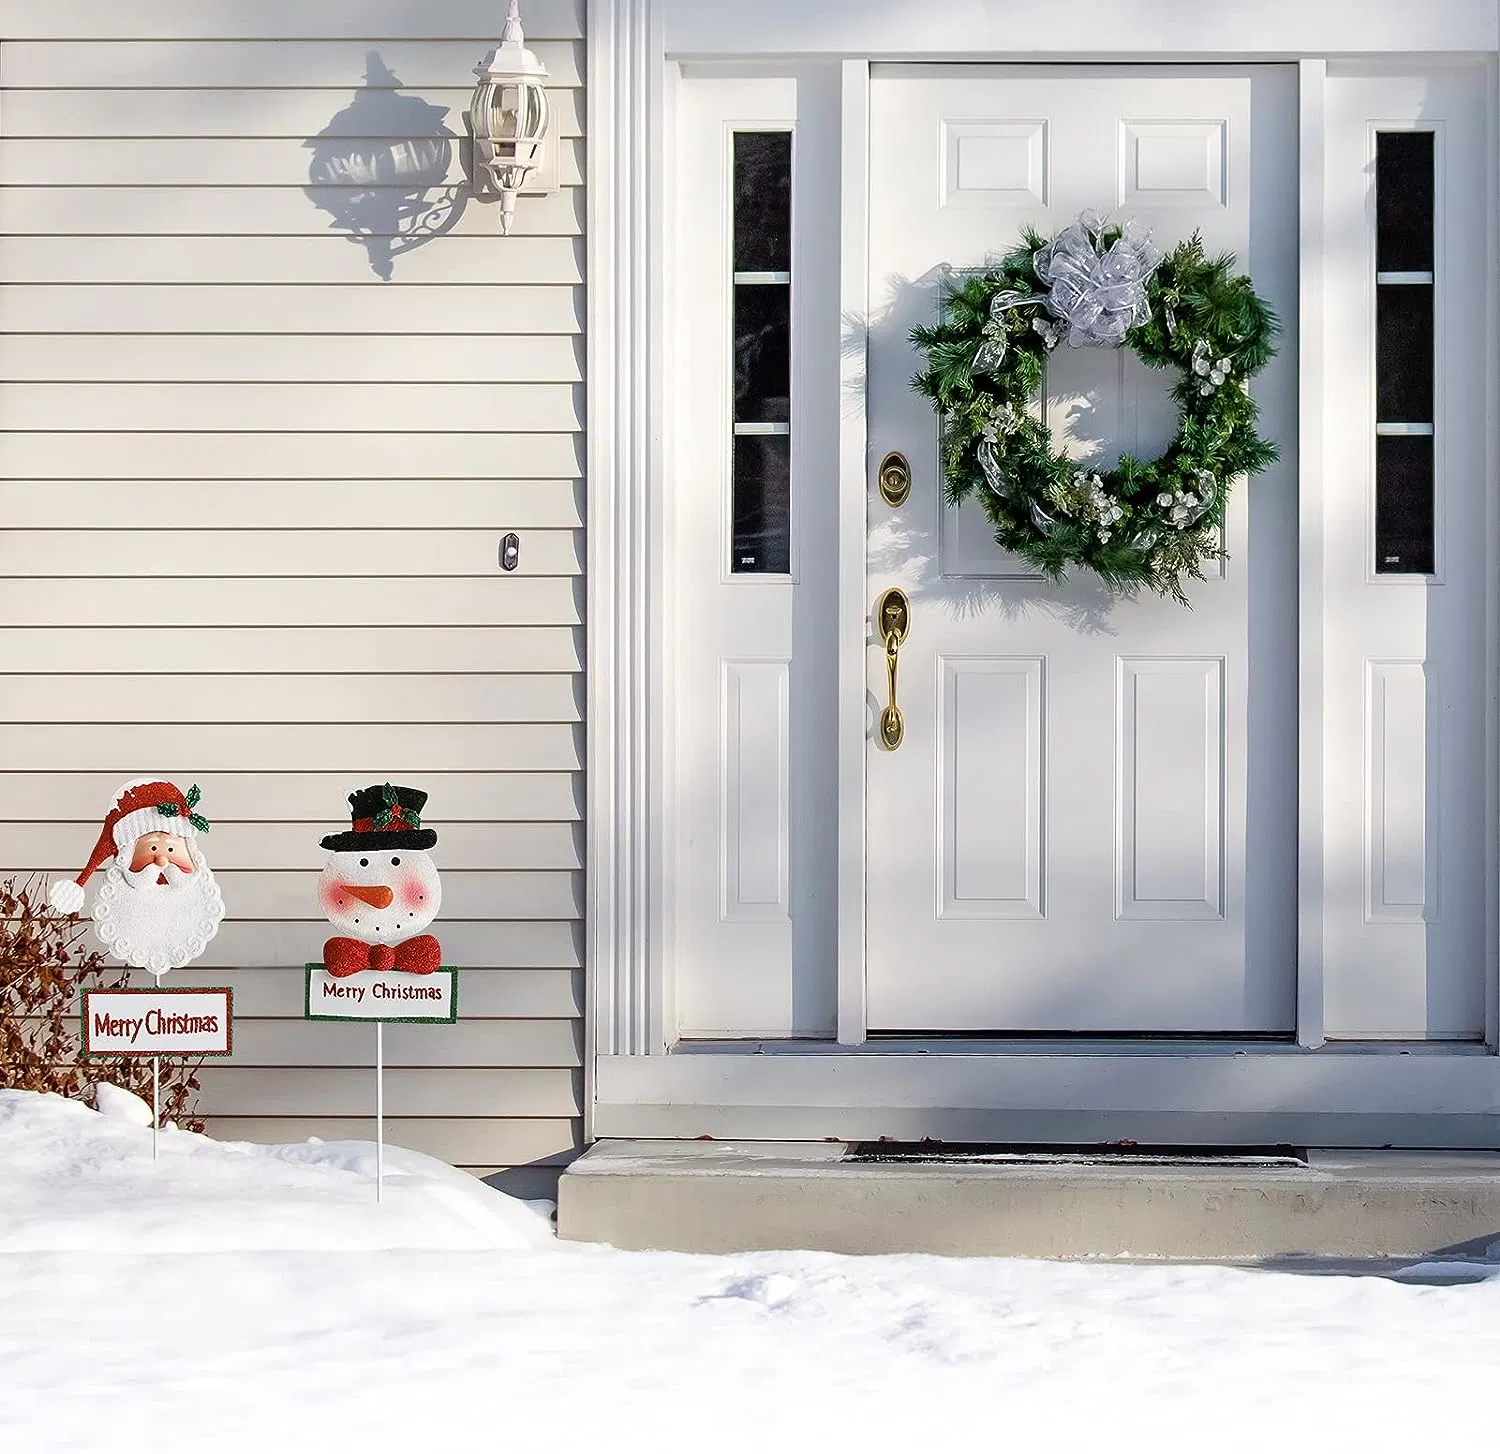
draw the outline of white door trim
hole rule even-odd
[[[1299,519],[1299,724],[1297,1037],[1299,1045],[1311,1049],[1324,1045],[1323,924],[1323,800],[1324,720],[1323,584],[1324,356],[1324,177],[1326,60],[1311,59],[1299,63],[1299,248],[1300,252],[1298,445]]]
[[[654,644],[664,641],[665,604],[653,565],[666,557],[659,498],[664,394],[664,210],[665,65],[661,7],[657,0],[589,0],[587,62],[587,498],[586,1065],[601,1055],[651,1055],[665,1050],[669,988],[651,926],[663,923],[659,899],[664,853],[654,799],[666,791],[666,744],[652,726],[662,721],[663,664]],[[592,1136],[593,1085],[585,1096],[585,1136]]]
[[[846,336],[841,368],[838,676],[839,688],[839,771],[837,1039],[841,1045],[863,1044],[867,1031],[865,959],[866,933],[866,657],[864,624],[868,615],[866,545],[866,348],[854,348]],[[841,314],[845,329],[864,329],[868,314],[868,197],[869,63],[850,59],[842,64]]]

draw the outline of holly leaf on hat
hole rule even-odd
[[[185,795],[185,800],[187,807],[191,810],[196,808],[201,798],[201,790],[197,784],[192,784]]]
[[[200,832],[205,833],[210,832],[210,825],[207,819],[201,815],[196,813],[191,813],[188,820],[195,829]]]
[[[157,810],[160,814],[170,817],[175,817],[179,816],[180,810],[177,804],[169,802],[158,805]]]

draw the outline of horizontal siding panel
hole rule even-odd
[[[128,41],[185,37],[257,40],[356,34],[375,21],[369,0],[259,0],[251,7],[238,0],[198,0],[186,7],[178,0],[133,0],[125,7],[112,0],[47,0],[43,6],[32,0],[0,0],[0,33],[25,39],[86,37]],[[378,6],[378,34],[388,38],[482,37],[496,33],[504,18],[494,0],[443,0],[442,5]],[[585,0],[526,0],[524,22],[528,39],[577,39],[584,35]]]
[[[493,969],[499,972],[582,972],[582,924],[567,920],[453,920],[445,906],[437,928],[449,962],[476,973]],[[317,952],[329,932],[310,895],[302,906],[303,918],[276,920],[226,919],[193,969],[174,973],[173,983],[178,983],[177,974],[214,975],[222,982],[225,973],[272,974],[273,986],[265,993],[275,997],[274,974],[295,975]],[[479,1017],[492,1013],[483,1006],[500,1003],[501,990],[481,997],[472,1012]],[[517,1017],[562,1018],[572,1010],[532,1014],[519,1008],[505,1011]],[[285,1013],[279,1006],[263,1013],[269,1016]]]
[[[263,478],[352,480],[577,478],[583,471],[583,437],[570,433],[509,435],[499,448],[493,434],[465,433],[431,434],[285,434],[121,433],[108,436],[17,431],[0,435],[0,479],[137,480],[258,480]]]
[[[388,1068],[459,1067],[545,1067],[573,1069],[581,1066],[580,1026],[571,1020],[460,1020],[456,1023],[432,1025],[388,1024],[385,1029],[385,1063]],[[237,1018],[234,1027],[234,1063],[245,1066],[290,1066],[373,1067],[373,1028],[369,1023]]]
[[[110,530],[83,528],[68,530],[7,530],[0,533],[0,577],[109,578],[148,575],[157,580],[188,577],[377,577],[383,580],[407,577],[481,577],[499,574],[499,535],[494,531],[420,529],[406,530]],[[504,574],[511,581],[582,574],[583,531],[529,530],[521,541],[517,568]]]
[[[557,384],[413,384],[378,384],[12,384],[0,391],[0,430],[95,432],[123,430],[167,430],[185,425],[212,432],[345,431],[353,423],[370,433],[491,429],[497,433],[574,431],[583,427],[583,387]]]
[[[330,215],[315,204],[324,197],[310,198],[306,187],[110,187],[108,195],[108,231],[115,236],[328,236]],[[42,186],[0,186],[0,235],[87,235],[102,224],[97,190]],[[570,186],[545,195],[530,196],[516,209],[511,236],[581,236],[585,228],[585,190]],[[496,210],[489,204],[465,206],[445,236],[496,236]],[[391,225],[370,219],[375,236],[388,233]],[[9,99],[0,95],[0,117]]]
[[[581,970],[474,968],[460,958],[451,928],[440,921],[433,930],[443,944],[445,960],[461,966],[460,1005],[464,1019],[568,1019],[581,1013]],[[227,987],[233,991],[234,1013],[240,1017],[301,1019],[305,1010],[305,968],[294,964],[289,967],[216,969],[196,967],[172,972],[169,985],[176,988]],[[307,959],[317,961],[326,925],[301,925]],[[507,926],[497,926],[496,937],[504,936]],[[539,1110],[522,1114],[547,1114]]]
[[[71,237],[0,237],[0,284],[329,284],[377,288],[385,286],[385,275],[376,272],[366,249],[337,234],[313,237],[145,237],[95,234]],[[583,239],[516,235],[502,238],[497,231],[491,236],[453,236],[434,238],[395,257],[395,269],[403,283],[466,286],[574,285],[583,282]],[[382,259],[389,257],[383,241],[375,250]]]
[[[384,1125],[386,1143],[421,1152],[460,1167],[473,1166],[486,1169],[500,1165],[567,1163],[582,1149],[581,1124],[575,1119],[474,1118],[470,1119],[389,1118]],[[363,1118],[265,1118],[216,1116],[206,1119],[207,1135],[224,1142],[243,1141],[262,1144],[292,1144],[315,1136],[326,1141],[374,1141],[373,1115]]]
[[[0,137],[0,173],[11,186],[67,186],[92,188],[100,198],[102,220],[107,219],[106,196],[110,186],[222,186],[228,180],[246,187],[309,185],[309,152],[300,141],[290,138],[103,138],[80,147],[74,138],[48,139]],[[555,148],[558,187],[582,186],[584,182],[584,144],[581,138],[559,138]],[[431,188],[466,186],[462,149],[455,146],[445,178],[432,178]]]
[[[387,1117],[501,1117],[556,1118],[579,1114],[580,1072],[551,1068],[387,1070],[384,1077],[384,1110]],[[206,1065],[199,1073],[201,1089],[194,1111],[199,1116],[357,1116],[373,1114],[375,1088],[373,1069],[270,1070],[226,1065]]]
[[[496,1190],[524,1201],[557,1201],[558,1181],[564,1169],[560,1163],[549,1166],[525,1167],[492,1167],[480,1165],[467,1165],[462,1168]]]
[[[0,333],[341,334],[356,340],[370,334],[578,334],[583,330],[583,289],[568,285],[484,286],[406,284],[396,281],[369,288],[335,284],[194,286],[190,284],[82,285],[41,284],[0,290]]]
[[[485,625],[575,625],[582,621],[583,587],[581,579],[564,577],[404,580],[397,591],[389,582],[348,577],[336,591],[317,578],[196,580],[190,586],[131,593],[128,602],[119,583],[100,580],[70,581],[65,589],[0,578],[0,620],[17,625],[118,627],[124,619],[132,630],[160,626],[264,626],[317,624],[322,650],[314,670],[370,670],[345,656],[343,638],[328,635],[329,628],[372,626],[442,626],[465,629]],[[434,661],[396,655],[394,643],[380,666],[396,672],[439,668]],[[242,669],[240,665],[217,661],[211,647],[207,659],[164,658],[186,671]],[[151,565],[149,542],[142,541],[137,559],[148,579]],[[159,670],[164,659],[159,657],[146,668]]]
[[[374,86],[311,88],[121,89],[9,90],[0,95],[5,134],[14,138],[189,137],[253,138],[406,138],[413,135],[412,120],[426,106],[447,114],[433,117],[423,135],[434,128],[462,138],[473,85],[460,84],[414,92],[409,89]],[[549,76],[550,133],[561,138],[583,135],[584,93],[580,88],[551,86]]]
[[[445,960],[475,979],[473,997],[465,990],[465,1018],[556,1019],[576,1015],[582,999],[582,970],[576,967],[581,955],[582,923],[568,920],[456,920],[443,917],[434,932],[441,938]],[[265,1018],[302,1017],[302,980],[307,962],[316,961],[330,930],[325,919],[311,918],[300,920],[225,920],[203,956],[191,968],[173,972],[171,984],[239,986],[248,997],[243,1004],[237,999],[237,1013]],[[17,884],[45,884],[44,877],[30,874],[17,877]],[[568,963],[540,964],[549,956]]]
[[[426,817],[439,834],[436,859],[443,870],[576,870],[582,869],[581,829],[576,823],[449,823],[440,797],[430,799]],[[212,797],[205,797],[204,808],[213,826],[204,850],[215,874],[230,870],[306,870],[308,912],[319,912],[313,893],[314,875],[322,869],[329,855],[319,844],[322,836],[348,828],[347,791],[328,803],[328,818],[314,822],[240,823],[224,818]],[[31,862],[64,865],[87,854],[97,834],[102,807],[92,822],[0,822],[0,862],[13,864]]]
[[[365,336],[354,347],[343,337],[252,335],[113,335],[104,343],[98,335],[18,334],[0,337],[0,381],[28,381],[138,383],[157,382],[402,383],[418,379],[425,384],[581,383],[583,376],[582,339],[575,335]]]
[[[61,40],[28,40],[11,28],[0,29],[0,86],[8,88],[55,88],[70,92],[104,88],[130,89],[300,87],[367,90],[372,69],[369,53],[375,50],[379,73],[393,76],[403,89],[424,91],[463,86],[494,41],[476,38],[493,34],[503,22],[503,7],[491,3],[489,20],[474,37],[454,39],[357,38],[358,28],[339,39],[145,40],[127,46],[86,34]],[[547,68],[549,87],[574,88],[584,85],[586,69],[584,42],[543,37],[527,14],[523,17],[529,46]],[[406,12],[429,17],[432,6]],[[133,8],[115,17],[134,19]]]
[[[577,919],[582,915],[581,874],[575,872],[528,870],[467,870],[447,868],[443,872],[443,915],[455,919]],[[314,881],[308,871],[243,870],[214,871],[229,910],[242,920],[290,920],[308,912]],[[43,873],[49,878],[78,873],[81,854],[71,854],[66,862],[39,865],[33,855],[22,865],[0,863],[0,878]],[[351,773],[350,781],[380,781],[380,773]],[[205,781],[210,774],[193,771],[179,775],[186,781]],[[391,779],[420,781],[420,773],[391,772]]]
[[[350,724],[341,726],[267,725],[250,734],[232,723],[197,726],[176,747],[173,761],[185,761],[179,775],[201,781],[214,773],[246,770],[343,771],[351,782],[421,779],[424,768],[441,763],[451,768],[505,765],[515,770],[572,771],[581,768],[581,728],[565,724],[433,725],[416,734],[399,724]],[[87,725],[55,724],[42,733],[33,726],[0,725],[0,761],[11,771],[55,770],[62,761],[72,770],[130,772],[132,765],[155,761],[161,753],[161,730],[153,723],[114,726],[106,733]]]
[[[267,674],[183,675],[65,675],[0,673],[0,722],[105,724],[139,719],[141,702],[173,701],[173,719],[179,723],[347,722],[467,723],[581,722],[583,683],[570,674],[349,674],[267,678]]]
[[[19,672],[50,671],[63,661],[74,671],[156,672],[167,659],[189,671],[239,671],[276,670],[290,673],[328,670],[328,633],[320,627],[302,626],[284,629],[127,629],[0,627],[0,660]],[[582,669],[582,630],[568,627],[516,627],[501,629],[470,626],[463,630],[390,627],[341,628],[338,637],[338,667],[352,672],[387,670],[394,659],[403,670],[565,671]]]
[[[419,781],[444,824],[537,821],[575,822],[582,817],[582,781],[567,772],[549,773],[424,771]],[[238,772],[217,775],[203,783],[207,811],[212,822],[281,824],[305,819],[310,803],[342,809],[353,786],[349,774],[297,772],[269,774]],[[81,771],[64,774],[0,771],[0,795],[7,817],[17,823],[37,823],[50,819],[97,825],[122,780],[117,774]],[[527,959],[521,963],[551,964],[552,959]],[[257,964],[260,960],[225,961]]]
[[[574,530],[583,526],[585,490],[581,481],[554,480],[410,481],[300,481],[278,480],[220,481],[206,489],[201,481],[156,482],[0,481],[0,520],[15,529],[44,528],[72,519],[98,529],[325,529],[342,527],[355,518],[367,529]]]

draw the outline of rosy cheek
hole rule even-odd
[[[399,889],[398,896],[401,904],[409,911],[416,912],[428,903],[428,891],[426,885],[420,879],[413,876],[402,879]]]
[[[340,912],[347,908],[350,901],[347,896],[340,892],[334,883],[325,881],[319,885],[319,898],[325,914]]]

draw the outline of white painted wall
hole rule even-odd
[[[301,967],[324,938],[313,890],[320,835],[347,824],[347,792],[388,778],[426,788],[445,890],[440,926],[448,960],[464,968],[457,1027],[392,1027],[387,1035],[389,1136],[484,1173],[522,1167],[505,1184],[540,1192],[580,1142],[583,514],[583,0],[526,0],[522,18],[555,88],[558,189],[520,203],[513,236],[499,237],[492,205],[469,204],[452,230],[388,261],[340,229],[307,188],[319,132],[376,133],[364,147],[410,138],[417,101],[458,137],[472,66],[495,41],[505,10],[496,0],[264,0],[260,3],[71,0],[42,7],[0,4],[0,871],[77,872],[117,783],[146,769],[201,784],[230,917],[202,963],[173,981],[234,985],[239,1019],[233,1062],[203,1071],[205,1108],[214,1134],[260,1140],[369,1134],[371,1032],[301,1021]],[[522,536],[520,571],[497,570],[498,540],[509,529]],[[463,182],[456,142],[445,183]]]

